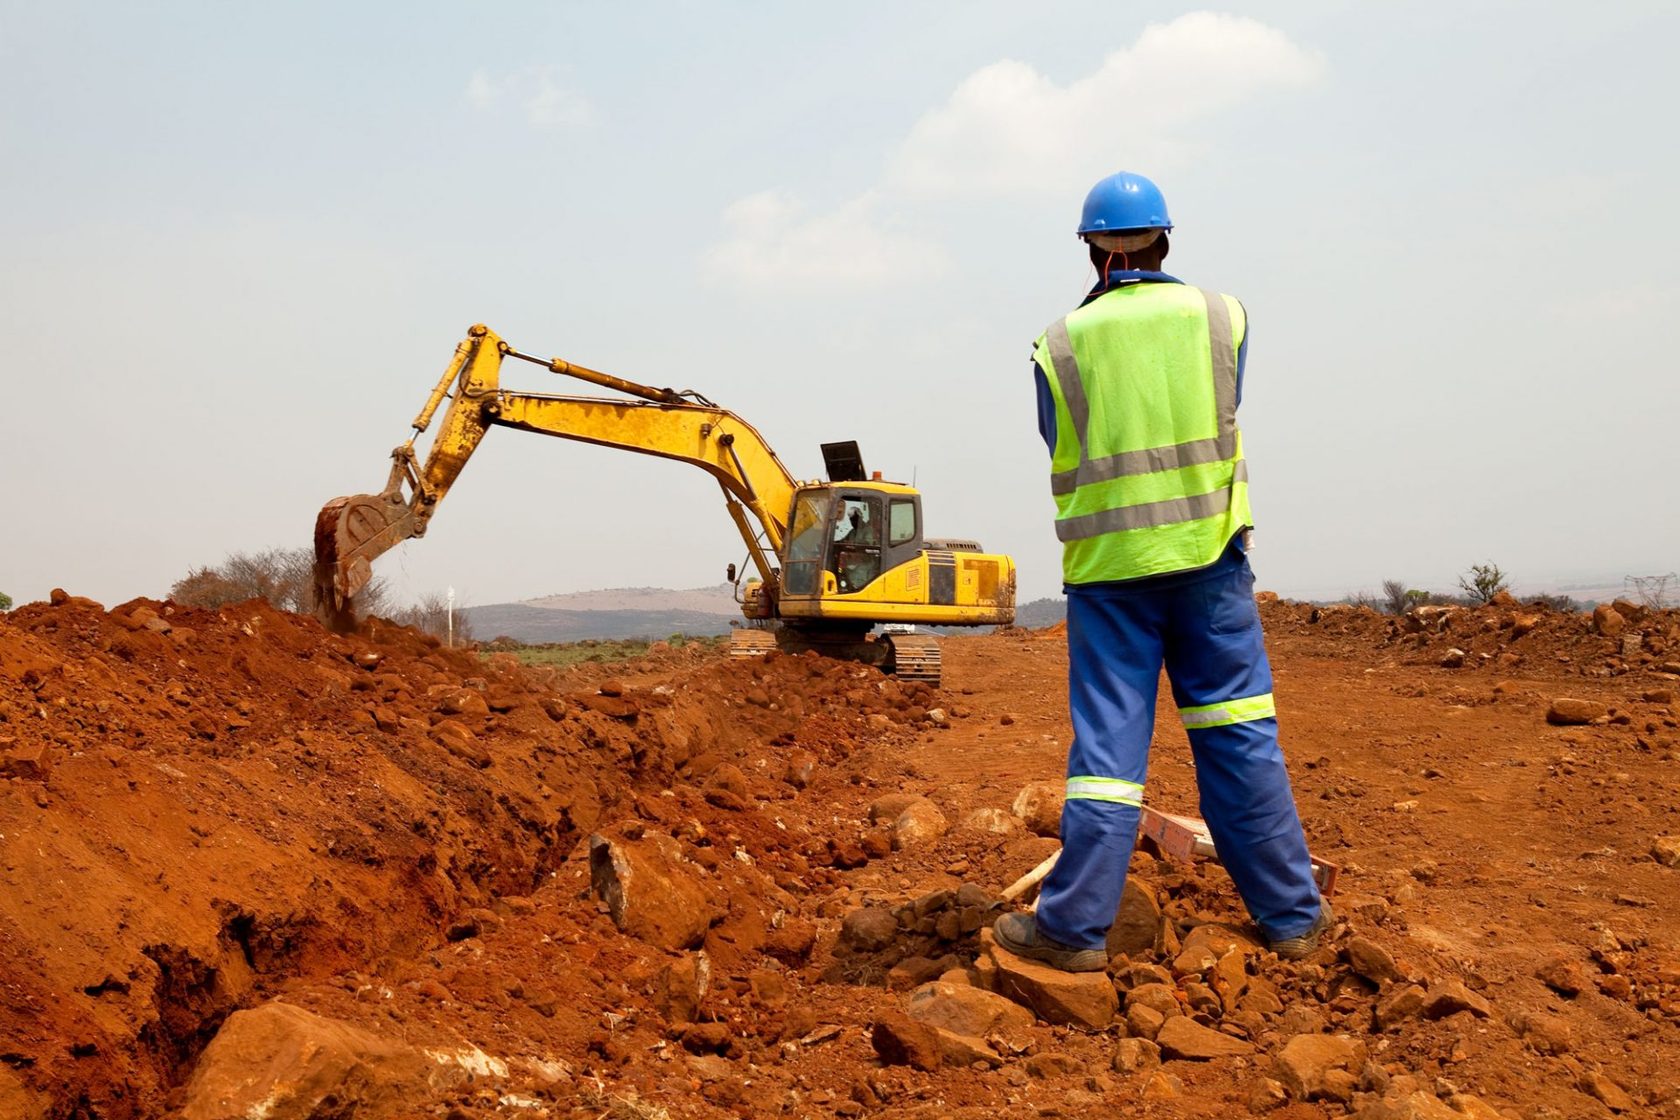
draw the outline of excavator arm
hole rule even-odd
[[[371,580],[373,560],[406,539],[423,536],[431,517],[490,428],[501,426],[673,459],[700,467],[719,481],[727,507],[766,589],[776,588],[775,557],[781,553],[796,482],[756,430],[738,416],[694,394],[645,386],[557,359],[543,359],[518,352],[481,324],[471,328],[414,423],[414,435],[392,452],[392,468],[381,492],[336,498],[319,511],[315,531],[315,576],[318,607],[329,625],[342,629],[351,624],[350,599]],[[636,399],[561,396],[503,390],[499,384],[500,366],[506,356],[532,362],[554,372],[627,394]],[[447,397],[449,404],[423,465],[414,447]]]

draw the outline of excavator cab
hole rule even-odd
[[[787,547],[784,552],[781,589],[782,599],[862,593],[890,570],[915,559],[923,550],[920,495],[906,486],[872,481],[808,486],[795,492]]]

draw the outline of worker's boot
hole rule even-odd
[[[1317,918],[1309,929],[1300,935],[1267,943],[1268,947],[1279,957],[1286,960],[1297,960],[1309,956],[1319,948],[1321,934],[1334,922],[1334,916],[1330,903],[1326,899],[1321,901],[1321,909]]]
[[[992,927],[995,940],[1000,947],[1017,956],[1043,963],[1061,971],[1074,972],[1096,972],[1106,968],[1108,956],[1105,948],[1079,949],[1052,939],[1038,930],[1035,915],[1028,913],[1010,913],[999,918]]]

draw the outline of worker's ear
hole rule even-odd
[[[1170,251],[1170,241],[1167,232],[1163,230],[1160,235],[1157,242],[1159,249],[1161,261],[1165,261]]]

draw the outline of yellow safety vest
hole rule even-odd
[[[1237,354],[1247,326],[1243,308],[1235,298],[1173,283],[1136,283],[1106,292],[1054,324],[1038,339],[1034,358],[1045,373],[1056,410],[1056,442],[1052,457],[1051,487],[1057,507],[1056,531],[1063,544],[1064,580],[1069,584],[1128,580],[1203,567],[1215,563],[1232,538],[1252,524],[1241,435],[1237,425]]]

